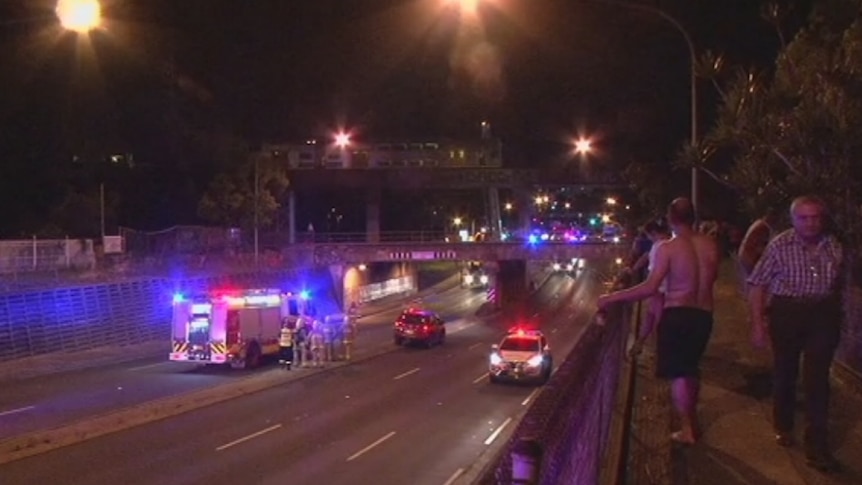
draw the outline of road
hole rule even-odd
[[[487,379],[488,347],[502,336],[500,325],[487,324],[472,317],[452,318],[452,312],[471,314],[443,299],[426,304],[449,309],[447,344],[430,349],[401,348],[350,365],[316,373],[261,392],[0,466],[3,483],[126,484],[348,484],[365,483],[450,485],[484,453],[490,453],[503,442],[540,388],[510,385],[490,385]],[[565,303],[560,310],[541,320],[558,363],[569,352],[592,312],[592,303],[601,285],[583,274],[577,280],[561,275],[552,277],[539,293],[544,304]],[[380,326],[389,338],[389,326]]]
[[[0,394],[0,440],[38,430],[49,429],[91,416],[107,413],[157,399],[183,394],[237,381],[250,375],[274,371],[273,366],[247,371],[166,361],[167,348],[163,355],[102,367],[3,383],[4,392]],[[363,317],[360,321],[362,332],[361,343],[366,347],[357,349],[358,356],[369,351],[368,345],[376,346],[389,341],[389,326],[401,306],[396,302],[389,302],[390,310]],[[472,294],[473,298],[465,302],[465,293],[457,287],[441,285],[439,289],[431,288],[427,299],[441,301],[458,309],[463,304],[476,305],[476,299],[484,295]]]

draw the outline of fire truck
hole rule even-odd
[[[300,319],[315,319],[316,310],[307,292],[285,293],[277,289],[245,289],[247,290],[218,291],[190,297],[176,293],[173,299],[172,348],[168,358],[172,361],[191,362],[206,364],[226,364],[236,368],[252,369],[260,364],[263,357],[276,355],[279,351],[278,340],[282,325],[286,322],[298,324]]]

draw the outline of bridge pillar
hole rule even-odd
[[[511,305],[516,309],[525,302],[529,294],[527,282],[527,265],[525,260],[500,260],[498,263],[498,271],[494,282],[495,286],[497,302],[506,302],[506,305]]]
[[[291,245],[295,244],[296,240],[296,196],[295,191],[289,189],[288,194],[288,243]]]
[[[329,265],[329,271],[332,279],[334,292],[335,292],[334,297],[336,299],[336,303],[345,311],[349,303],[345,297],[350,295],[350,291],[346,275],[346,269],[345,265]]]
[[[374,243],[380,242],[380,214],[381,210],[380,206],[382,197],[381,189],[373,188],[367,192],[366,205],[366,238],[367,242]]]

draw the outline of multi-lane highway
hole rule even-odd
[[[424,304],[441,312],[447,320],[448,335],[446,345],[430,349],[398,348],[349,365],[322,371],[299,370],[281,386],[0,466],[3,483],[20,484],[54,483],[75,484],[127,483],[136,484],[248,483],[253,484],[335,484],[376,483],[399,484],[452,484],[483,454],[500,445],[536,394],[539,388],[488,384],[486,372],[489,346],[501,337],[501,325],[473,318],[482,296],[455,290],[424,299]],[[544,316],[542,323],[558,362],[568,353],[589,317],[599,285],[586,272],[575,279],[561,275],[553,277],[539,292],[540,304],[558,309]],[[392,345],[389,324],[371,325],[358,338],[368,346]],[[126,373],[158,374],[165,371],[155,366]],[[192,377],[207,379],[211,375],[196,373]],[[380,318],[391,322],[392,314]]]
[[[0,440],[37,430],[55,427],[90,416],[107,413],[148,401],[192,392],[239,381],[249,376],[272,371],[273,367],[247,371],[166,361],[168,348],[161,355],[113,365],[3,383],[4,392],[0,394]],[[401,306],[395,301],[385,305],[378,305],[375,313],[359,320],[363,330],[361,344],[357,352],[360,357],[377,348],[389,336],[386,324],[391,323]],[[475,299],[464,299],[464,293],[457,290],[457,281],[449,279],[423,292],[426,299],[448,301],[456,305],[475,305]]]

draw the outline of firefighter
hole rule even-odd
[[[303,319],[298,319],[296,331],[294,338],[294,342],[295,364],[297,368],[307,366],[310,359],[309,345],[309,324]]]
[[[319,367],[324,365],[323,362],[324,345],[325,345],[323,332],[321,328],[322,324],[318,321],[313,321],[311,331],[309,337],[312,362],[312,367]]]
[[[353,317],[349,317],[345,319],[343,326],[343,340],[342,340],[344,352],[344,359],[350,361],[352,354],[352,350],[357,331],[357,326]]]
[[[334,347],[335,337],[335,333],[332,322],[328,321],[325,318],[322,324],[324,347],[323,359],[326,361],[335,361],[335,351]]]
[[[288,321],[286,319],[281,329],[279,337],[279,345],[280,349],[279,362],[287,370],[291,370],[294,357],[293,346],[294,348],[294,331]]]

